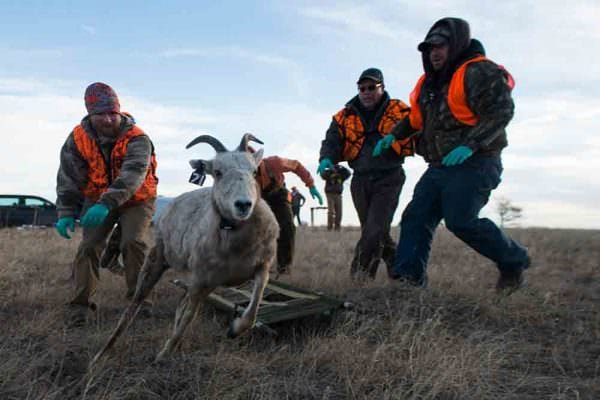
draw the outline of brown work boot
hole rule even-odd
[[[82,327],[86,325],[89,320],[93,319],[97,308],[96,304],[92,303],[85,304],[68,303],[66,307],[64,321],[67,328],[71,328]]]

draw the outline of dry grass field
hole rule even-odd
[[[96,319],[84,328],[65,328],[64,305],[70,291],[70,265],[78,240],[63,240],[52,230],[0,229],[0,399],[430,399],[600,399],[600,231],[529,229],[513,230],[509,233],[529,247],[534,264],[527,274],[529,287],[506,297],[496,295],[493,289],[497,274],[492,264],[467,248],[441,227],[438,231],[430,264],[430,287],[426,291],[387,283],[382,264],[377,280],[360,286],[352,283],[347,274],[358,231],[354,228],[331,234],[319,228],[303,228],[298,231],[296,259],[292,274],[282,280],[352,301],[358,306],[329,318],[310,318],[277,327],[279,334],[276,338],[256,330],[235,340],[225,338],[228,318],[207,305],[187,332],[180,350],[158,366],[151,363],[171,327],[180,290],[167,282],[175,275],[169,271],[152,295],[152,315],[141,316],[96,371],[87,374],[87,364],[114,327],[125,305],[123,279],[103,270],[96,300],[100,305]]]

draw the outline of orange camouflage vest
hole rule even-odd
[[[360,118],[355,111],[350,108],[346,107],[333,116],[338,126],[339,133],[344,142],[342,154],[342,161],[352,161],[357,157],[363,145],[365,138],[364,127]],[[398,121],[408,117],[410,110],[406,104],[399,100],[394,99],[390,99],[387,107],[382,116],[378,125],[378,131],[382,137],[389,134]],[[411,138],[400,141],[395,141],[391,146],[396,153],[400,156],[408,156],[414,154],[413,142]]]
[[[484,61],[493,62],[484,56],[478,56],[464,62],[454,73],[451,78],[448,90],[447,100],[449,108],[453,116],[460,122],[466,125],[471,126],[476,125],[479,119],[472,111],[468,105],[467,98],[465,91],[465,75],[468,65],[472,63]],[[410,116],[410,123],[413,128],[419,130],[423,130],[423,122],[421,110],[418,101],[426,76],[424,73],[418,81],[410,96],[411,111]],[[497,66],[504,72],[507,84],[511,90],[515,87],[515,82],[511,74],[502,66]]]
[[[74,141],[79,152],[88,165],[88,179],[86,184],[82,191],[85,197],[93,201],[98,201],[99,197],[109,188],[109,177],[103,156],[95,140],[89,137],[82,126],[78,125],[73,132]],[[114,180],[118,177],[123,161],[125,157],[129,141],[133,138],[145,134],[142,130],[135,125],[124,134],[118,138],[111,153],[111,162],[110,181]],[[156,176],[156,170],[157,164],[154,151],[152,151],[150,164],[144,181],[142,184],[127,203],[136,202],[141,202],[157,196],[157,186],[158,180]]]

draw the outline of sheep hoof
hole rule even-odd
[[[234,318],[231,322],[228,328],[227,333],[227,337],[231,339],[236,338],[241,333],[239,327],[239,318]],[[237,325],[237,330],[236,328]]]
[[[187,292],[189,288],[189,287],[188,283],[182,280],[178,279],[175,279],[171,281],[172,284],[183,289]]]
[[[227,331],[227,336],[229,339],[233,339],[237,337],[237,335],[234,330],[233,325],[230,325]]]
[[[158,353],[153,362],[153,364],[158,365],[162,364],[165,362],[165,358],[167,353],[163,350]]]

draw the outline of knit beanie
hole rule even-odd
[[[111,112],[120,113],[120,104],[116,92],[107,84],[100,82],[96,82],[88,86],[85,92],[85,105],[89,115]]]

